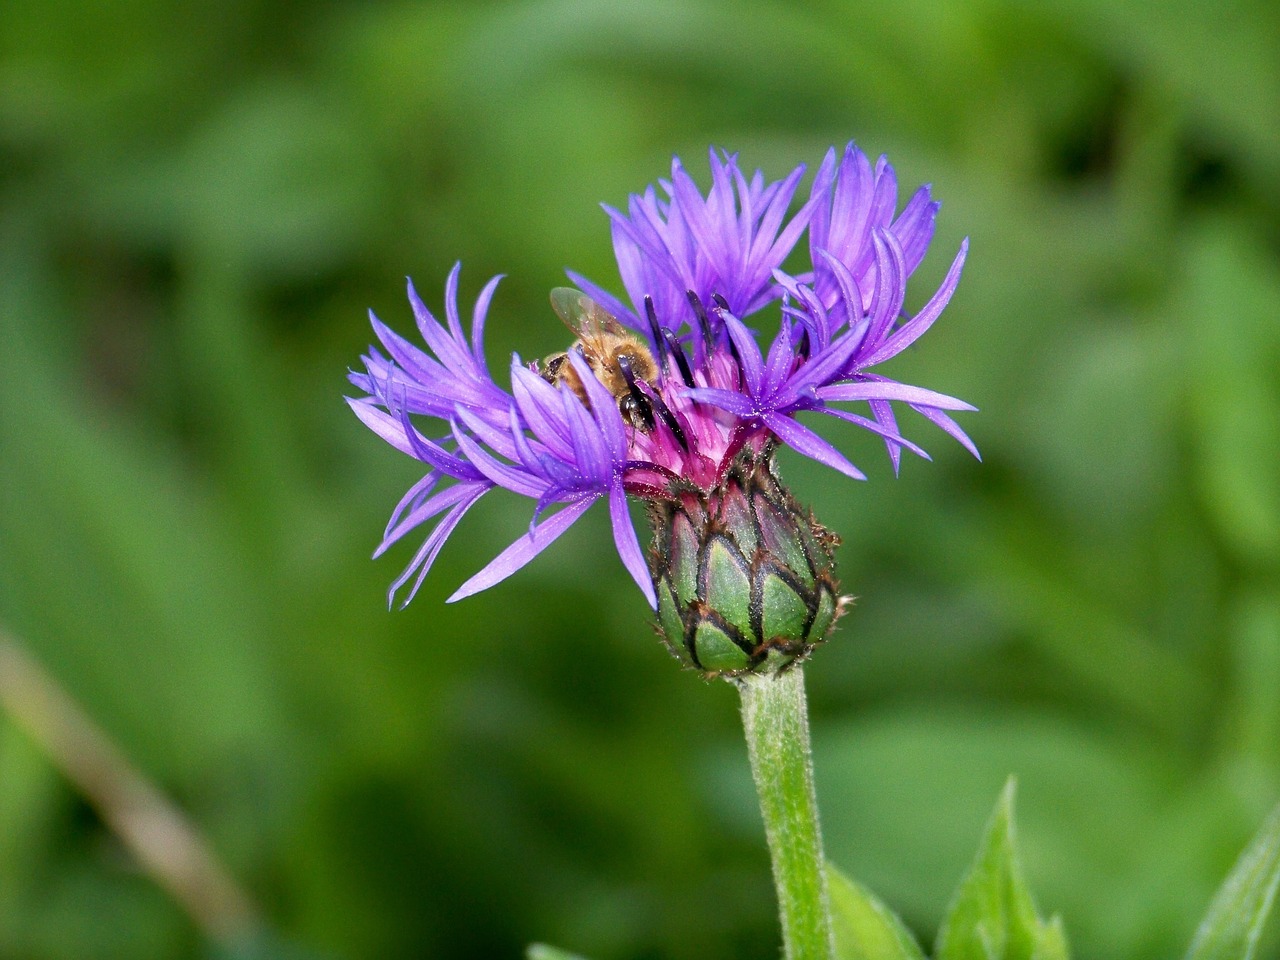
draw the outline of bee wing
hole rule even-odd
[[[553,309],[569,329],[579,338],[599,342],[603,334],[630,336],[629,331],[601,306],[581,291],[568,287],[557,287],[550,292],[550,299]]]

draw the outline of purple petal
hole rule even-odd
[[[755,241],[756,249],[751,250],[754,260],[772,261],[775,266],[784,260],[809,222],[815,203],[812,197],[808,200],[797,214],[779,234],[778,230],[796,188],[806,169],[802,163],[780,184],[759,224]],[[769,244],[767,253],[762,248],[765,244]]]
[[[422,435],[409,420],[407,411],[402,409],[400,413],[401,426],[411,446],[411,453],[415,458],[452,477],[471,481],[482,479],[474,466],[461,457],[456,456]]]
[[[512,388],[515,406],[524,422],[551,452],[562,459],[570,459],[572,455],[572,443],[567,424],[563,421],[560,391],[520,364],[517,357],[512,366]]]
[[[840,376],[861,344],[866,333],[866,321],[861,321],[859,325],[841,337],[795,372],[787,385],[784,402],[788,404],[793,402],[809,390],[826,384]]]
[[[977,408],[961,400],[923,388],[902,384],[892,381],[875,380],[851,383],[835,384],[819,388],[816,393],[823,401],[851,401],[881,399],[897,401],[944,409],[973,411]]]
[[[774,281],[801,306],[792,314],[804,324],[810,335],[812,347],[811,352],[824,350],[829,346],[835,322],[829,319],[826,309],[811,288],[800,283],[798,279],[776,269],[773,273]],[[784,313],[789,309],[784,305]]]
[[[870,309],[872,324],[867,336],[868,346],[878,346],[898,318],[904,301],[906,282],[901,250],[894,235],[878,229],[872,235],[877,269],[877,280]]]
[[[490,587],[505,579],[527,564],[561,535],[599,498],[596,494],[571,503],[516,540],[492,561],[458,588],[446,601],[451,603],[472,595]]]
[[[739,246],[738,227],[735,216],[735,200],[734,187],[729,168],[736,168],[736,157],[728,157],[722,163],[711,148],[710,153],[710,165],[712,176],[712,184],[706,196],[705,208],[710,229],[705,237],[696,234],[702,242],[702,248],[719,273]],[[687,208],[678,193],[676,202],[688,213]],[[697,192],[692,180],[681,170],[687,183]],[[681,184],[672,177],[678,188]]]
[[[786,415],[770,413],[762,418],[765,426],[769,429],[784,443],[800,453],[858,480],[866,480],[865,475],[852,464],[830,443],[808,428]]]
[[[719,224],[713,223],[708,209],[709,205],[703,198],[694,182],[679,164],[678,160],[673,163],[672,184],[674,191],[673,197],[699,246],[712,263],[719,263],[724,259],[723,249],[724,243]],[[714,183],[710,196],[715,196]]]
[[[891,231],[898,239],[902,247],[905,267],[908,274],[914,271],[922,261],[933,237],[936,217],[940,204],[930,200],[930,187],[927,183],[919,188],[892,225]]]
[[[474,499],[493,486],[486,481],[480,481],[476,483],[459,483],[440,491],[425,500],[407,515],[404,519],[388,532],[373,554],[375,559],[383,555],[389,547],[396,543],[408,532],[424,523],[437,514],[456,506],[469,498]]]
[[[958,284],[968,250],[968,238],[965,238],[940,287],[920,311],[866,358],[863,365],[867,367],[875,365],[896,355],[921,336],[934,323],[948,303]]]
[[[882,155],[878,158],[875,174],[875,187],[873,195],[870,221],[874,228],[883,229],[889,227],[896,206],[897,192],[897,184],[896,175],[886,156]]]
[[[378,436],[401,452],[413,457],[414,452],[401,424],[397,419],[375,405],[376,401],[371,398],[356,398],[344,397],[346,401],[358,418]]]
[[[756,416],[759,412],[751,398],[737,392],[718,388],[693,388],[682,391],[683,395],[700,402],[712,405],[741,417],[747,418]]]
[[[912,408],[949,434],[959,442],[977,459],[981,462],[981,455],[973,442],[952,418],[936,409],[928,407],[918,407],[913,404]]]
[[[871,400],[869,405],[876,422],[883,426],[895,434],[899,433],[895,416],[890,402],[883,400]],[[899,473],[901,456],[900,451],[900,445],[891,440],[886,439],[886,446],[896,477]]]
[[[468,354],[459,348],[457,344],[433,316],[419,296],[411,280],[407,280],[407,292],[419,331],[425,342],[438,359],[451,371],[466,371],[470,365]],[[456,293],[456,275],[454,280]]]
[[[491,448],[500,455],[509,459],[515,459],[516,455],[514,443],[511,434],[510,421],[508,413],[509,404],[500,411],[484,411],[485,416],[475,409],[460,404],[455,406],[453,421],[460,421],[478,440]]]
[[[401,604],[401,610],[413,599],[447,539],[466,512],[490,487],[484,486],[473,491],[472,495],[458,503],[436,526],[421,546],[410,563],[402,573],[391,585],[388,591],[388,607],[393,606],[395,594],[417,568],[418,574],[408,595]]]
[[[612,459],[597,424],[580,400],[569,391],[562,391],[561,396],[562,407],[566,421],[569,425],[573,451],[572,461],[584,480],[590,480],[602,492],[607,486],[612,474]]]
[[[829,234],[831,207],[828,201],[828,195],[836,173],[836,153],[834,147],[828,150],[819,168],[816,172],[811,189],[809,203],[812,207],[809,227],[811,237],[822,238],[819,245],[824,243]]]
[[[473,311],[472,336],[473,353],[477,369],[488,377],[488,369],[483,350],[483,339],[484,329],[487,312],[499,282],[503,279],[503,275],[499,274],[494,276],[485,286],[477,298]]]
[[[737,204],[739,211],[737,218],[737,232],[733,242],[740,257],[746,259],[751,243],[753,228],[757,218],[755,207],[756,201],[761,199],[758,193],[754,194],[745,176],[737,164],[735,155],[731,158],[727,158],[729,171],[733,179],[733,185],[737,193]],[[726,204],[728,217],[733,217],[733,205],[731,201]],[[726,198],[733,195],[726,184]]]
[[[752,396],[759,396],[763,383],[764,371],[762,354],[749,329],[730,313],[723,313],[722,316],[729,334],[736,348],[747,387]]]
[[[504,488],[531,498],[540,496],[545,485],[525,468],[502,463],[494,458],[477,443],[460,425],[455,421],[454,432],[460,448],[466,455],[468,459],[489,481]]]
[[[461,269],[461,261],[456,261],[446,280],[444,302],[448,329],[454,344],[465,345],[465,338],[462,330],[457,308],[458,277]]]
[[[548,473],[547,466],[557,461],[555,457],[540,457],[534,449],[521,425],[518,412],[513,408],[510,412],[510,429],[517,460],[521,466],[531,473],[543,474]]]
[[[825,407],[816,411],[826,414],[851,422],[885,439],[893,450],[904,447],[924,459],[931,460],[927,452],[922,448],[901,436],[896,430],[887,428],[874,420],[839,408]]]
[[[569,353],[569,361],[572,365],[588,395],[593,418],[606,448],[611,451],[620,451],[624,455],[619,459],[625,459],[626,442],[625,429],[616,400],[594,374],[584,358],[575,351]]]
[[[430,494],[438,482],[441,476],[436,470],[431,470],[409,488],[393,510],[384,531],[384,539],[406,510],[416,509],[425,497]]]
[[[611,211],[611,215],[616,215],[611,228],[615,257],[624,286],[634,302],[638,304],[653,285],[653,272],[655,268],[669,274],[672,281],[679,282],[679,278],[664,250],[648,248],[642,244],[636,226],[616,211]],[[593,285],[581,288],[595,299],[594,292],[602,292]],[[616,299],[596,300],[608,309],[607,303]]]
[[[375,334],[393,359],[412,379],[422,383],[429,383],[439,377],[448,375],[444,367],[390,328],[381,322],[373,312],[369,310],[369,319]]]
[[[610,490],[609,497],[610,514],[615,544],[624,565],[644,594],[652,609],[657,609],[657,599],[645,559],[627,508],[626,495],[620,482]]]
[[[838,169],[831,201],[829,232],[825,237],[810,231],[811,244],[815,243],[831,251],[853,271],[860,272],[862,256],[868,245],[867,240],[871,225],[870,217],[873,176],[868,158],[851,142],[847,147]]]
[[[838,327],[842,324],[855,325],[862,316],[867,307],[856,279],[842,262],[825,250],[818,250],[820,254],[834,276],[841,297],[832,306],[843,306],[840,310],[832,309],[832,328],[828,330],[828,336],[834,336]]]
[[[784,318],[778,334],[770,347],[766,363],[765,376],[761,391],[763,397],[773,398],[786,381],[795,359],[794,348],[791,336],[792,323]]]

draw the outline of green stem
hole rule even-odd
[[[748,674],[736,680],[742,701],[742,713],[753,776],[760,801],[778,897],[785,958],[789,960],[831,960],[833,952],[824,865],[813,780],[807,710],[802,669],[795,667],[776,674]]]

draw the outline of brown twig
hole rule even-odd
[[[242,943],[258,931],[257,915],[249,900],[184,813],[138,770],[111,739],[1,625],[0,628],[0,704],[33,739],[70,782],[80,791],[148,873],[179,903],[199,928],[210,938],[222,943]]]

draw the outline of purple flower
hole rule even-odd
[[[652,185],[643,194],[630,196],[627,216],[605,204],[612,223],[615,254],[631,306],[572,270],[567,275],[587,294],[628,325],[639,330],[646,329],[644,298],[652,299],[660,326],[675,331],[696,321],[688,294],[692,291],[704,304],[719,294],[738,315],[748,316],[782,295],[771,276],[795,246],[807,225],[813,199],[784,225],[785,216],[805,167],[800,165],[784,180],[765,185],[763,172],[757,170],[749,182],[737,166],[736,155],[718,156],[714,148],[710,153],[712,185],[704,199],[678,159],[673,159],[671,181],[661,181],[665,199],[659,199]]]
[[[669,501],[687,490],[713,491],[740,454],[761,455],[780,442],[855,479],[865,475],[797,415],[820,412],[856,423],[883,438],[896,472],[903,448],[927,458],[923,450],[900,435],[892,404],[905,404],[978,453],[948,411],[975,409],[962,401],[870,372],[919,338],[939,316],[956,288],[967,249],[963,243],[941,285],[918,314],[902,314],[907,281],[931,242],[938,205],[922,186],[895,217],[896,179],[883,157],[875,167],[850,143],[839,160],[829,151],[799,212],[787,216],[804,167],[771,184],[758,171],[748,180],[732,155],[711,154],[712,185],[704,197],[676,159],[670,180],[630,198],[626,214],[608,207],[617,259],[629,303],[573,272],[568,275],[609,317],[583,322],[581,340],[562,357],[529,364],[512,358],[509,390],[497,386],[482,354],[485,316],[500,277],[489,281],[475,302],[469,337],[459,321],[456,265],[446,281],[444,325],[425,307],[410,284],[409,295],[425,351],[371,318],[384,352],[372,347],[350,380],[364,395],[347,400],[363,422],[392,446],[425,464],[428,472],[396,506],[376,556],[418,527],[433,525],[410,564],[391,586],[389,600],[411,580],[408,603],[466,510],[496,486],[534,500],[529,529],[449,598],[469,596],[502,580],[535,558],[597,500],[607,499],[618,556],[653,606],[658,600],[627,506],[627,496]],[[744,321],[777,301],[777,331],[765,351]],[[781,268],[808,229],[809,269],[790,275]],[[866,402],[870,417],[834,405]],[[435,437],[425,434],[423,420],[436,422]]]

